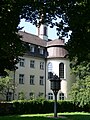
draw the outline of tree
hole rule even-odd
[[[68,23],[69,26],[72,31],[72,33],[68,42],[67,42],[65,47],[68,51],[69,55],[68,55],[72,63],[71,66],[73,72],[76,76],[76,81],[73,85],[71,89],[71,93],[70,94],[71,98],[74,102],[80,106],[83,106],[90,103],[90,94],[89,96],[90,88],[90,56],[90,39],[89,41],[90,35],[90,15],[89,17],[90,11],[90,1],[88,0],[75,0],[75,3],[73,4],[71,4],[71,9],[67,10],[68,11],[67,14],[69,20]]]
[[[70,8],[67,14],[69,20],[68,22],[68,26],[69,24],[71,31],[72,29],[72,33],[69,40],[66,44],[66,47],[65,47],[68,51],[70,60],[73,61],[75,61],[76,65],[77,65],[84,61],[90,62],[90,1],[88,0],[75,0],[76,2],[76,3],[71,5],[71,10]]]
[[[74,103],[78,105],[84,107],[82,106],[90,104],[90,63],[86,64],[88,63],[84,62],[83,63],[77,66],[73,67],[72,71],[76,76],[76,81],[77,82],[73,83],[70,94],[71,101],[72,99]]]
[[[77,105],[82,106],[82,107],[86,105],[90,105],[90,74],[89,76],[85,76],[84,79],[77,79],[75,83],[73,85],[71,89],[70,96],[71,96],[71,100]]]
[[[13,83],[13,79],[8,76],[0,78],[0,94],[5,97],[6,97],[6,100],[9,101],[10,100],[12,95],[13,95],[13,90],[15,86]]]
[[[6,75],[5,69],[9,69],[10,70],[14,69],[15,65],[18,61],[18,56],[22,55],[24,50],[23,49],[22,43],[20,39],[20,36],[18,34],[18,29],[19,31],[18,25],[20,21],[19,15],[20,15],[21,8],[20,3],[13,0],[0,0],[0,75]]]

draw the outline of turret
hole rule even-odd
[[[48,25],[46,24],[41,24],[39,28],[38,26],[37,29],[36,33],[38,36],[39,37],[43,40],[49,41],[48,40]]]

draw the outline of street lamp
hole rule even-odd
[[[59,77],[55,74],[56,75],[52,75],[54,76],[50,79],[51,87],[52,92],[53,91],[55,97],[54,108],[54,117],[57,117],[57,94],[61,87],[60,83],[61,81]]]

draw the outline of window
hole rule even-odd
[[[20,59],[19,63],[21,67],[24,67],[25,65],[25,59],[21,58]]]
[[[44,35],[47,36],[47,27],[45,25],[44,30]]]
[[[19,84],[24,84],[24,74],[19,74]]]
[[[30,75],[30,85],[34,85],[34,75]]]
[[[44,97],[44,93],[40,92],[39,92],[38,96],[40,97]]]
[[[60,93],[59,95],[59,99],[62,100],[64,100],[64,93]]]
[[[35,46],[30,44],[29,43],[30,48],[30,52],[34,52],[35,50]]]
[[[40,69],[44,70],[44,62],[40,62]]]
[[[31,68],[35,68],[35,61],[33,60],[30,61],[30,66]]]
[[[25,99],[25,95],[24,92],[19,92],[18,95],[18,99],[20,100],[24,100]]]
[[[59,76],[60,78],[64,78],[64,65],[65,64],[61,63],[59,65]]]
[[[35,96],[33,92],[32,91],[29,95],[31,100],[33,100]]]
[[[42,76],[40,76],[40,85],[44,85],[44,77]]]
[[[48,64],[48,79],[52,78],[53,76],[52,67],[52,63],[50,61]]]
[[[43,56],[44,50],[44,49],[40,47],[39,51],[41,55],[42,54]]]
[[[6,95],[6,99],[7,101],[11,101],[12,95],[12,93],[11,92],[7,92]]]
[[[48,100],[53,100],[53,94],[52,93],[48,93]]]

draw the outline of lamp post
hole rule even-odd
[[[60,83],[61,81],[59,77],[55,74],[56,75],[52,75],[54,76],[50,79],[51,87],[52,92],[53,91],[55,97],[54,108],[54,117],[57,117],[57,94],[60,89]]]

